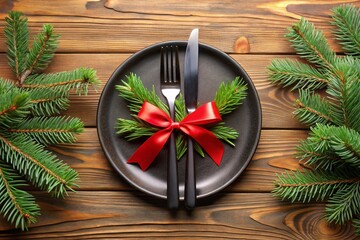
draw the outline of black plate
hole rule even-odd
[[[261,127],[261,109],[259,99],[255,87],[247,74],[237,62],[221,51],[208,45],[200,44],[199,49],[199,95],[198,99],[200,103],[212,101],[221,82],[232,80],[237,76],[241,76],[248,85],[248,96],[242,105],[232,113],[224,117],[226,124],[236,129],[241,134],[236,142],[236,148],[224,143],[225,152],[220,168],[207,156],[204,159],[197,155],[195,159],[196,168],[197,196],[201,198],[211,195],[221,190],[235,180],[246,167],[251,159],[256,149],[260,135]],[[140,76],[145,86],[150,88],[154,85],[158,95],[162,97],[159,86],[160,47],[171,44],[179,46],[180,61],[182,72],[185,51],[187,42],[181,41],[174,41],[156,44],[146,48],[133,55],[117,68],[108,81],[101,95],[98,108],[97,119],[98,133],[101,145],[109,161],[117,171],[121,175],[131,184],[142,191],[161,198],[166,198],[166,154],[166,148],[161,152],[149,168],[144,173],[137,164],[126,164],[127,160],[141,144],[142,141],[129,142],[120,136],[116,135],[115,126],[117,118],[130,118],[130,113],[124,100],[119,97],[115,86],[131,72],[135,73]],[[185,157],[178,162],[180,189],[181,200],[183,199],[184,189]]]

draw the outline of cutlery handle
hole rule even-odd
[[[176,151],[175,136],[173,132],[170,137],[168,154],[167,175],[167,204],[169,209],[177,209],[179,205],[179,194],[178,181]]]
[[[194,208],[196,203],[196,181],[194,165],[194,151],[193,142],[191,138],[189,136],[187,146],[187,159],[186,163],[185,184],[185,207],[190,210]]]

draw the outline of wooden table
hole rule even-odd
[[[164,202],[148,196],[133,188],[114,171],[103,154],[97,137],[95,116],[100,92],[90,91],[89,96],[71,96],[71,108],[65,114],[79,117],[86,123],[86,131],[80,135],[76,144],[51,147],[57,154],[79,172],[81,177],[80,188],[64,200],[53,199],[47,194],[34,189],[33,193],[41,206],[42,214],[37,224],[32,225],[28,232],[20,232],[1,219],[0,239],[56,239],[151,238],[191,239],[195,238],[242,239],[355,239],[351,225],[341,226],[330,226],[321,217],[324,211],[324,204],[291,204],[272,197],[271,192],[276,173],[280,173],[287,169],[298,169],[299,165],[293,155],[296,144],[307,136],[307,129],[292,118],[293,105],[296,95],[288,90],[273,86],[269,83],[266,68],[272,59],[280,57],[297,58],[289,43],[283,36],[289,26],[303,16],[315,23],[318,28],[324,31],[332,47],[339,52],[341,48],[330,38],[332,28],[328,23],[331,8],[341,3],[354,1],[280,1],[257,0],[253,1],[221,0],[202,1],[186,0],[151,1],[89,0],[44,1],[40,0],[20,1],[0,0],[0,77],[13,78],[7,64],[3,31],[6,12],[10,10],[22,11],[28,16],[32,35],[45,23],[51,23],[62,36],[57,54],[47,72],[69,70],[83,66],[96,68],[102,88],[115,68],[135,52],[151,44],[169,40],[187,40],[189,32],[196,27],[200,28],[200,41],[217,47],[229,54],[243,66],[252,79],[260,96],[263,113],[263,122],[261,138],[257,151],[244,174],[214,199],[204,202],[190,214],[182,210],[173,215],[163,206]]]

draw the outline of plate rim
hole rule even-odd
[[[100,145],[108,161],[121,177],[127,181],[130,185],[143,192],[156,197],[163,199],[167,199],[167,196],[162,195],[148,190],[132,181],[131,179],[125,175],[114,162],[111,157],[111,155],[108,150],[104,147],[105,143],[99,125],[101,118],[99,111],[104,103],[103,104],[104,93],[109,87],[109,81],[115,77],[120,72],[134,59],[142,55],[151,49],[160,47],[166,45],[173,44],[185,46],[187,45],[187,41],[175,40],[170,41],[165,41],[152,44],[146,47],[141,49],[130,56],[124,61],[116,68],[108,79],[103,88],[99,98],[98,103],[96,115],[96,125],[97,133]],[[253,91],[255,96],[257,108],[258,109],[257,114],[259,117],[258,125],[256,126],[258,130],[256,136],[256,142],[251,148],[249,156],[246,160],[242,167],[238,170],[236,174],[225,183],[219,187],[211,191],[201,195],[197,195],[197,199],[203,199],[209,197],[214,194],[222,190],[228,186],[236,180],[244,171],[247,167],[251,161],[255,153],[258,146],[262,130],[262,110],[259,95],[252,80],[242,66],[232,57],[228,54],[217,48],[213,46],[199,42],[199,49],[204,48],[212,52],[215,52],[223,57],[228,59],[231,63],[239,69],[243,76],[245,76],[248,80],[248,90],[250,87]],[[179,200],[183,200],[182,196]]]

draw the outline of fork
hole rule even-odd
[[[166,46],[161,48],[160,78],[160,85],[161,91],[163,95],[167,100],[170,113],[170,117],[175,121],[175,98],[179,95],[180,91],[180,71],[178,51],[178,46]],[[167,175],[167,202],[168,208],[173,209],[178,208],[179,202],[179,197],[178,176],[176,154],[175,136],[173,132],[170,137],[168,154]]]

